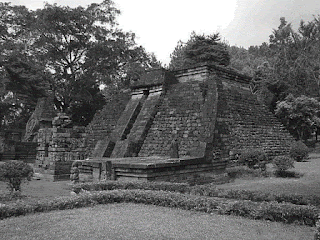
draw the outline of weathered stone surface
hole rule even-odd
[[[107,176],[153,180],[160,179],[173,179],[178,176],[185,176],[208,171],[222,171],[227,165],[229,160],[233,159],[245,149],[252,148],[261,148],[270,156],[287,153],[293,139],[276,118],[262,105],[257,101],[257,97],[251,93],[249,85],[251,79],[230,69],[208,64],[193,67],[175,72],[176,77],[166,85],[166,74],[159,72],[147,75],[156,78],[152,80],[145,79],[133,88],[131,93],[126,92],[114,96],[101,111],[96,114],[92,122],[86,129],[65,128],[40,129],[38,136],[39,145],[37,159],[38,165],[57,174],[65,175],[64,169],[57,171],[59,164],[89,157],[94,157],[89,165],[83,165],[81,174],[88,174],[94,179],[101,176],[103,171]],[[177,139],[176,153],[177,158],[168,160],[173,139]],[[117,160],[110,161],[108,167],[104,164],[98,166],[94,163],[100,163],[99,159],[110,156]],[[154,162],[148,162],[151,157],[159,156]],[[160,87],[161,81],[166,86]],[[131,158],[138,155],[140,158]]]
[[[91,123],[86,128],[87,135],[86,140],[87,138],[86,153],[87,157],[97,157],[102,155],[107,149],[111,139],[111,134],[117,124],[117,122],[131,97],[130,92],[123,92],[114,95],[108,100],[106,104],[102,110],[96,113]],[[99,146],[96,146],[99,140]],[[106,139],[109,138],[110,140]]]
[[[47,97],[39,98],[37,103],[36,108],[32,115],[28,121],[26,127],[26,131],[24,137],[24,141],[26,142],[31,141],[37,141],[36,136],[37,138],[37,132],[39,128],[43,128],[44,126],[49,127],[51,127],[51,124],[52,118],[56,116],[56,110],[54,109],[53,98],[54,100],[54,96],[51,92],[47,91]]]
[[[186,156],[190,150],[200,145],[200,141],[205,137],[201,133],[205,133],[205,126],[202,120],[202,113],[203,99],[201,89],[198,81],[190,81],[192,82],[178,83],[171,86],[161,100],[161,103],[158,108],[158,111],[149,130],[146,138],[139,153],[139,156],[150,156],[154,155],[169,156],[170,146],[174,136],[178,139],[179,147],[179,155]]]

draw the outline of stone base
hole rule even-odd
[[[91,166],[92,170],[92,180],[95,181],[104,179],[123,180],[162,181],[177,181],[190,179],[194,179],[196,175],[206,173],[222,173],[226,166],[226,162],[222,160],[214,162],[207,162],[204,158],[186,157],[179,158],[157,157],[135,157],[131,158],[100,158],[85,160],[80,160],[86,167]]]
[[[63,181],[70,180],[70,172],[73,161],[66,161],[64,162],[54,162],[50,163],[49,167],[42,168],[41,166],[37,166],[35,163],[35,166],[34,171],[43,175],[43,179],[50,181]]]

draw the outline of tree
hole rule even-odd
[[[184,67],[184,63],[186,56],[185,57],[185,52],[186,44],[179,40],[176,47],[175,47],[174,51],[170,54],[170,58],[169,69],[173,70],[180,69]]]
[[[309,57],[313,54],[305,49],[305,41],[302,35],[293,31],[291,24],[287,24],[284,18],[280,18],[281,23],[277,30],[274,30],[272,35],[270,35],[270,48],[273,54],[271,61],[273,68],[273,77],[278,79],[286,83],[288,87],[288,92],[295,94],[304,94],[312,96],[319,96],[319,87],[316,79],[312,77],[314,71],[309,67],[312,61]]]
[[[292,168],[294,168],[294,161],[291,157],[287,156],[276,156],[272,161],[273,166],[276,170],[275,172],[277,176],[284,177],[284,176],[288,176],[287,171],[288,170]]]
[[[205,62],[211,62],[216,64],[225,66],[229,65],[230,61],[230,56],[226,48],[226,45],[220,42],[220,37],[219,33],[214,34],[210,35],[197,35],[194,31],[185,45],[182,41],[179,41],[174,51],[171,55],[171,60],[169,66],[170,69],[175,69],[192,66],[192,65]]]
[[[319,97],[319,52],[319,39],[313,38],[310,34],[310,29],[315,28],[313,23],[319,20],[315,18],[313,22],[306,25],[302,20],[298,32],[295,32],[292,28],[291,24],[288,24],[285,18],[281,18],[279,28],[273,30],[273,34],[270,35],[270,42],[269,46],[270,52],[268,60],[271,67],[270,69],[268,79],[273,78],[273,82],[277,82],[281,85],[286,85],[286,96],[290,93],[296,95],[300,95],[302,94],[314,97]]]
[[[299,140],[304,140],[309,138],[312,133],[316,131],[316,129],[320,127],[320,102],[313,98],[308,97],[303,95],[299,97],[295,97],[291,94],[286,97],[284,101],[279,101],[276,108],[275,113],[282,121],[291,133]]]
[[[256,47],[251,46],[248,50],[242,47],[232,46],[228,46],[227,49],[230,55],[230,64],[229,66],[235,69],[240,72],[249,76],[254,76],[257,70],[261,66],[267,62],[267,58],[265,56],[261,56],[252,50]]]
[[[0,52],[0,65],[5,67],[9,82],[6,89],[16,94],[23,89],[30,93],[26,96],[30,101],[31,92],[36,90],[40,92],[45,88],[53,91],[56,98],[56,106],[59,110],[71,115],[73,121],[77,124],[85,125],[90,121],[95,111],[103,106],[104,102],[102,93],[99,88],[101,84],[114,86],[118,88],[127,87],[131,80],[134,72],[133,67],[144,69],[152,67],[158,64],[155,58],[135,43],[135,35],[130,32],[124,32],[118,29],[116,19],[120,12],[111,0],[106,0],[99,4],[92,4],[85,8],[81,7],[73,8],[47,4],[41,9],[30,11],[24,7],[7,4],[0,4],[0,10],[3,14],[0,20],[3,26],[1,31]],[[6,19],[9,15],[10,21]],[[90,113],[85,112],[90,109]]]
[[[261,97],[262,101],[274,112],[278,101],[282,101],[290,94],[297,96],[304,95],[312,97],[319,97],[320,75],[320,30],[319,17],[308,23],[301,21],[299,31],[294,31],[291,25],[282,17],[278,28],[273,30],[268,43],[264,43],[259,46],[250,46],[247,51],[236,47],[229,47],[229,51],[231,56],[231,62],[230,66],[254,77],[252,82],[254,93]]]
[[[30,181],[33,174],[33,170],[31,166],[24,162],[15,160],[11,160],[13,161],[6,162],[0,165],[0,180],[6,182],[8,185],[8,187],[12,193],[16,191],[21,191],[21,185],[24,181],[28,180]]]

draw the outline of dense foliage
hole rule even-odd
[[[308,97],[303,95],[299,97],[294,97],[291,93],[282,101],[278,101],[275,111],[276,116],[278,116],[287,128],[298,140],[307,139],[311,136],[311,134],[317,130],[320,126],[320,102],[313,98]]]
[[[223,198],[245,200],[249,200],[257,202],[267,201],[268,202],[286,202],[299,205],[309,205],[320,206],[320,198],[315,195],[279,194],[275,194],[265,193],[258,191],[243,190],[231,189],[219,189],[215,183],[202,185],[191,186],[185,183],[161,182],[134,182],[106,181],[102,181],[98,182],[90,182],[77,184],[73,186],[73,191],[77,193],[84,191],[102,191],[120,189],[127,189],[125,190],[134,189],[148,190],[161,191],[165,191],[202,196]]]
[[[287,95],[291,93],[295,96],[305,95],[311,97],[319,97],[319,85],[320,81],[319,77],[320,53],[320,20],[319,16],[314,18],[311,22],[306,23],[302,20],[298,31],[294,31],[292,26],[283,18],[280,19],[280,24],[278,28],[273,30],[270,36],[269,43],[263,43],[259,46],[250,46],[248,50],[234,46],[228,46],[231,57],[230,66],[246,74],[253,76],[252,89],[273,112],[276,107],[276,102],[284,100]]]
[[[288,156],[277,156],[273,159],[272,163],[277,172],[281,175],[281,174],[289,169],[294,168],[294,159]]]
[[[220,41],[220,34],[204,35],[199,35],[194,32],[191,35],[189,40],[185,43],[179,41],[174,51],[171,55],[171,60],[169,66],[170,69],[173,70],[179,69],[191,66],[197,64],[207,62],[225,66],[229,65],[230,60],[230,56],[227,50],[225,45]]]
[[[17,161],[13,160],[12,161],[6,162],[0,165],[0,181],[3,181],[7,183],[9,188],[11,192],[21,191],[21,185],[24,181],[28,180],[30,181],[33,174],[33,168],[29,165],[28,164],[21,161]]]
[[[309,154],[309,150],[307,146],[301,141],[296,141],[298,142],[293,143],[291,147],[289,152],[289,156],[295,160],[296,161],[300,162],[307,158]]]
[[[263,150],[257,149],[246,149],[246,150],[242,152],[239,159],[240,163],[245,165],[249,167],[250,168],[259,168],[263,170],[265,170],[266,161],[268,160],[267,156]]]
[[[75,124],[84,125],[88,123],[96,110],[102,107],[104,103],[104,99],[99,87],[102,83],[109,88],[125,88],[145,70],[159,65],[153,54],[147,53],[144,48],[135,44],[135,35],[130,32],[125,32],[117,28],[116,18],[120,13],[111,0],[105,0],[99,4],[94,3],[85,8],[80,6],[75,8],[48,4],[42,9],[32,11],[23,6],[12,6],[8,3],[0,3],[0,77],[2,89],[2,102],[8,101],[7,93],[11,92],[16,101],[15,106],[19,106],[21,112],[26,108],[33,109],[37,98],[44,95],[47,90],[53,90],[56,100],[56,108],[70,115]],[[26,102],[31,103],[26,106]]]

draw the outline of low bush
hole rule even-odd
[[[295,160],[296,161],[300,162],[307,158],[309,154],[309,150],[307,146],[301,141],[298,141],[293,144],[292,145],[289,152],[289,156]]]
[[[195,195],[199,195],[213,197],[227,198],[243,200],[249,200],[259,202],[265,201],[270,202],[275,201],[281,203],[285,202],[294,204],[299,205],[313,205],[319,207],[320,205],[320,198],[315,195],[310,195],[286,194],[271,194],[258,191],[242,190],[237,190],[233,189],[227,190],[215,188],[217,187],[213,185],[202,185],[204,186],[194,187],[190,189],[190,194]]]
[[[287,194],[274,194],[264,193],[259,191],[241,190],[236,190],[232,189],[230,190],[218,189],[216,184],[211,184],[191,186],[185,183],[156,182],[130,182],[108,181],[103,181],[101,182],[97,182],[85,183],[77,184],[73,186],[73,191],[79,194],[82,190],[87,191],[100,191],[104,190],[127,189],[157,190],[172,192],[184,193],[188,194],[195,195],[210,197],[215,197],[231,199],[248,200],[259,202],[264,201],[269,201],[267,202],[275,201],[280,203],[285,202],[291,203],[299,205],[309,205],[320,206],[320,197],[313,195],[307,195]]]
[[[239,159],[241,164],[243,164],[249,167],[250,168],[258,168],[262,170],[265,170],[266,168],[266,163],[268,159],[267,156],[263,150],[255,149],[248,149],[244,151],[243,151],[240,156]]]
[[[264,202],[259,203],[246,200],[228,200],[220,198],[197,196],[171,192],[146,190],[113,190],[111,191],[89,192],[70,197],[58,198],[52,201],[42,202],[27,205],[21,203],[6,205],[0,205],[0,219],[15,216],[24,215],[30,213],[77,208],[96,205],[97,204],[103,204],[121,202],[128,202],[150,204],[167,207],[174,207],[182,209],[199,211],[211,213],[215,212],[221,214],[225,214],[242,216],[254,219],[261,219],[289,223],[293,222],[310,226],[314,226],[318,216],[318,209],[311,206],[301,206],[288,203]]]
[[[226,169],[226,172],[231,179],[239,178],[254,177],[265,177],[269,176],[269,173],[260,169],[253,169],[246,166],[235,166]]]
[[[21,192],[11,192],[7,194],[1,194],[0,197],[0,204],[6,202],[15,201],[26,198],[27,196],[21,194]]]
[[[181,183],[161,182],[133,182],[125,181],[127,182],[114,181],[106,180],[108,181],[93,182],[83,183],[77,184],[73,186],[73,191],[77,193],[78,193],[82,190],[89,191],[101,191],[105,190],[124,189],[133,189],[154,190],[160,190],[172,192],[186,193],[189,192],[189,184],[185,183]]]
[[[3,181],[7,183],[8,187],[11,192],[12,193],[16,191],[21,191],[21,184],[25,181],[30,181],[32,177],[33,173],[33,168],[25,162],[13,160],[4,163],[0,165],[0,181]]]
[[[293,171],[275,171],[274,174],[276,177],[287,178],[299,178],[303,176],[303,174]]]
[[[314,236],[314,240],[320,240],[320,217],[319,215],[318,221],[316,223],[316,231]]]
[[[276,175],[280,176],[284,176],[287,170],[293,168],[294,168],[294,159],[288,156],[276,156],[273,160],[272,162],[274,169],[275,167]]]

